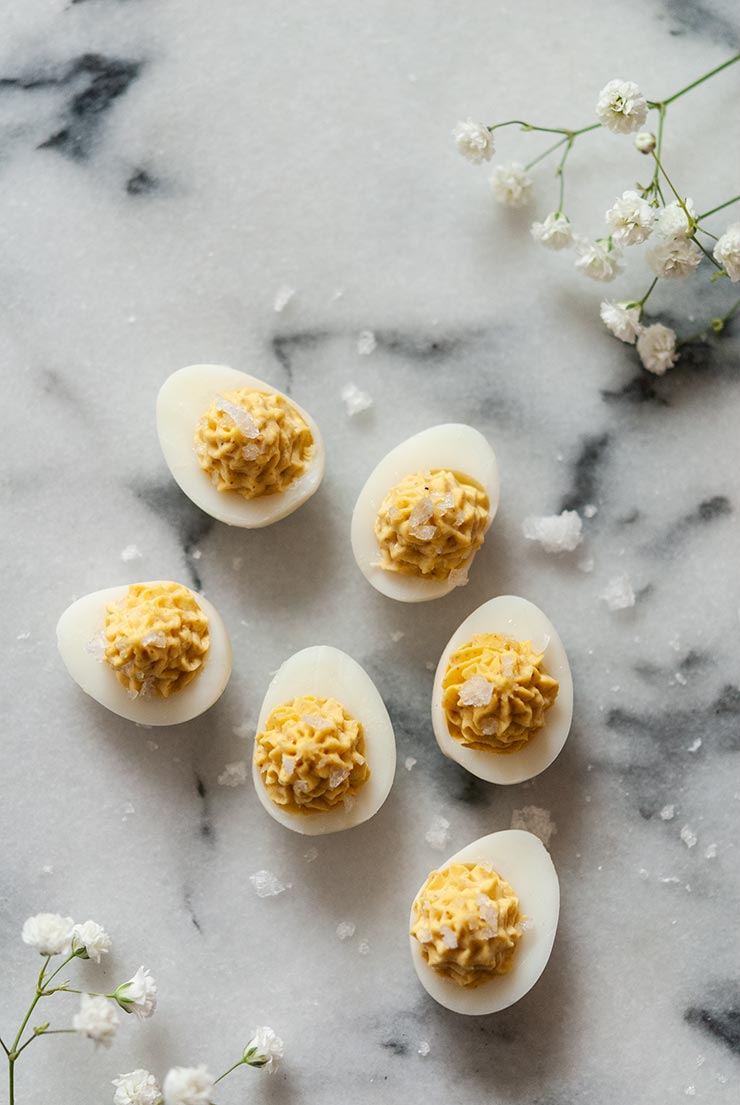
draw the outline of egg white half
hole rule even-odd
[[[317,491],[323,478],[325,459],[324,445],[319,429],[310,415],[292,399],[262,380],[224,365],[198,364],[185,367],[170,375],[160,389],[156,408],[158,437],[165,459],[172,475],[182,490],[197,506],[216,519],[229,525],[247,528],[260,528],[278,521],[295,511]],[[296,409],[310,428],[315,446],[313,459],[302,476],[282,492],[253,499],[245,499],[235,491],[219,492],[200,465],[194,450],[194,436],[198,422],[217,395],[245,388],[280,395]]]
[[[283,663],[267,689],[258,720],[257,732],[262,731],[273,708],[299,697],[310,696],[336,699],[363,726],[366,746],[365,756],[370,770],[370,777],[356,792],[354,804],[349,811],[342,808],[309,814],[293,814],[276,805],[269,796],[255,761],[256,741],[252,765],[253,781],[260,802],[275,820],[288,828],[305,835],[321,835],[350,828],[370,819],[383,805],[391,788],[395,774],[396,756],[395,737],[391,721],[383,701],[375,685],[363,668],[347,654],[331,646],[312,646],[295,654]]]
[[[445,581],[434,581],[386,570],[378,566],[380,552],[374,529],[377,513],[387,493],[409,475],[429,470],[446,469],[469,477],[486,490],[490,504],[486,531],[495,517],[499,500],[499,474],[494,450],[480,432],[465,424],[450,423],[432,427],[409,438],[390,451],[375,468],[361,491],[354,509],[351,528],[351,541],[356,562],[368,581],[382,594],[402,602],[420,602],[442,597],[454,589],[455,584]]]
[[[158,696],[130,698],[111,668],[88,650],[87,646],[105,626],[106,606],[126,597],[129,584],[93,592],[77,600],[64,611],[57,624],[57,642],[61,657],[69,673],[82,690],[102,705],[122,717],[149,726],[175,725],[195,718],[212,706],[222,694],[230,677],[232,665],[232,648],[226,628],[214,606],[201,595],[193,592],[195,599],[208,618],[210,644],[202,669],[189,684],[166,699]]]
[[[423,958],[420,945],[414,936],[409,937],[414,967],[421,983],[433,999],[452,1011],[468,1015],[482,1015],[501,1011],[518,1001],[534,986],[548,963],[557,930],[560,904],[559,881],[553,862],[541,841],[531,833],[521,830],[505,830],[488,835],[466,846],[439,866],[440,871],[455,862],[482,864],[492,868],[511,885],[519,900],[521,913],[527,918],[527,925],[516,946],[511,972],[490,979],[474,989],[465,989],[436,972]],[[415,919],[412,906],[409,925],[413,926]]]
[[[567,655],[558,633],[548,618],[534,603],[517,596],[498,596],[481,605],[462,622],[444,649],[435,674],[432,698],[432,722],[438,745],[444,754],[481,779],[500,784],[514,784],[530,779],[546,769],[561,752],[570,730],[573,712],[573,682]],[[559,690],[554,703],[546,713],[544,727],[525,748],[509,753],[488,752],[467,748],[450,735],[442,703],[442,681],[446,673],[451,655],[475,635],[493,633],[542,644],[547,640],[543,661],[543,669],[559,682]]]

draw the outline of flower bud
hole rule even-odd
[[[652,132],[646,131],[640,131],[635,138],[635,146],[640,153],[649,154],[653,153],[656,147],[656,137]]]

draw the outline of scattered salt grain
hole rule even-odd
[[[285,283],[278,288],[274,298],[273,306],[276,313],[281,313],[293,298],[295,294],[295,289]]]
[[[417,1050],[419,1055],[424,1056],[428,1055],[430,1052],[430,1044],[426,1041],[420,1041],[419,1045]]]
[[[477,675],[465,681],[461,686],[458,696],[458,704],[464,706],[483,707],[491,702],[494,688],[492,684],[482,676]]]
[[[318,857],[318,849],[312,845],[304,854],[304,858],[307,862],[311,862],[315,861]]]
[[[425,834],[425,841],[432,847],[438,850],[443,850],[449,839],[449,830],[450,824],[448,820],[440,815],[436,815],[433,819],[430,827]]]
[[[658,882],[665,884],[679,884],[681,880],[675,876],[669,876],[667,877],[660,877]]]
[[[582,520],[577,512],[565,510],[560,515],[542,516],[530,516],[525,519],[522,525],[522,532],[526,539],[539,542],[544,551],[551,553],[556,553],[574,550],[580,543],[582,539]]]
[[[251,442],[242,448],[242,455],[245,460],[249,461],[253,461],[263,454],[264,450],[264,445]]]
[[[49,864],[42,866],[42,873],[49,875],[53,874],[53,866]]]
[[[419,541],[426,542],[433,540],[437,531],[436,525],[423,525],[415,526],[409,525],[409,533]]]
[[[122,549],[120,556],[125,563],[136,559],[141,559],[143,555],[140,549],[134,544],[129,544]]]
[[[676,672],[674,678],[677,683],[682,686],[686,686],[688,682],[687,678],[684,674],[680,672]]]
[[[377,343],[375,335],[372,330],[362,330],[358,336],[357,341],[357,353],[360,355],[369,355],[373,353],[377,347]]]
[[[659,817],[664,821],[669,821],[673,819],[675,815],[675,804],[667,804],[661,809]]]
[[[190,555],[194,560],[200,560],[202,557],[202,551],[198,548],[191,550]]]
[[[301,721],[306,725],[315,730],[321,730],[327,726],[327,721],[321,714],[310,714],[301,716]]]
[[[355,384],[350,382],[341,389],[341,398],[344,403],[348,416],[353,417],[361,413],[370,408],[373,404],[373,399],[368,393],[363,391]]]
[[[577,566],[578,570],[585,573],[589,573],[594,570],[595,562],[593,557],[589,556],[585,557],[578,561]]]
[[[687,1086],[684,1093],[688,1096],[695,1096],[696,1092],[696,1087],[692,1084]]]
[[[348,921],[341,921],[336,928],[336,934],[339,940],[343,941],[350,938],[354,935],[357,926],[353,923]]]
[[[635,606],[635,594],[629,577],[624,573],[611,579],[600,596],[611,612]]]
[[[498,929],[499,914],[497,905],[488,895],[480,893],[476,899],[480,915],[494,931]]]
[[[284,754],[282,754],[281,769],[289,779],[293,774],[295,770],[296,762],[295,758]]]
[[[416,758],[410,756],[406,757],[404,765],[407,771],[411,771],[414,766],[415,766],[417,762]]]
[[[278,879],[276,875],[268,870],[262,869],[249,876],[249,880],[253,887],[258,897],[263,898],[272,896],[276,896],[286,891],[287,887]]]
[[[21,632],[16,636],[16,640],[28,640],[30,637],[30,632]]]
[[[460,587],[465,586],[469,583],[467,567],[460,569],[453,569],[449,572],[448,581],[453,587]]]
[[[260,430],[249,412],[242,407],[219,395],[216,399],[216,410],[226,414],[234,423],[243,435],[250,440],[260,437]]]
[[[583,514],[585,518],[590,519],[594,517],[598,511],[597,505],[589,503],[583,507]]]
[[[532,833],[538,837],[547,848],[552,837],[557,831],[556,823],[552,819],[549,810],[531,805],[512,811],[511,829],[522,829]]]
[[[358,952],[360,955],[367,956],[370,952],[370,946],[368,941],[364,940],[358,944]]]
[[[647,880],[649,877],[649,871],[645,868],[641,867],[638,872],[639,876],[642,880]]]
[[[394,643],[398,643],[405,635],[404,631],[396,630],[390,634],[391,639]]]
[[[331,770],[329,777],[329,787],[333,790],[341,786],[348,777],[351,769],[339,768],[338,767]]]
[[[450,949],[454,949],[458,947],[458,940],[456,935],[450,927],[442,925],[440,928],[443,944]]]
[[[105,639],[102,630],[84,645],[85,652],[93,656],[99,662],[103,661],[105,649]]]
[[[435,671],[437,665],[432,661],[425,661],[425,669],[428,671]]]
[[[696,753],[702,745],[702,738],[697,737],[686,750],[690,753]]]
[[[220,785],[230,787],[236,787],[247,783],[248,773],[247,765],[245,761],[237,761],[225,764],[223,772],[218,775],[217,780]]]
[[[249,721],[246,720],[232,728],[233,735],[243,739],[249,737],[252,733],[253,727]]]
[[[687,823],[680,829],[680,838],[689,849],[696,845],[698,839],[696,834]]]
[[[716,858],[718,853],[718,846],[716,843],[712,843],[707,846],[704,854],[705,858],[710,859]]]

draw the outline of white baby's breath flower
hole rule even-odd
[[[676,351],[676,334],[672,329],[660,323],[656,323],[644,329],[637,340],[637,351],[643,365],[647,370],[656,375],[662,375],[673,366],[678,358]]]
[[[164,1105],[210,1105],[214,1087],[214,1080],[203,1064],[195,1068],[177,1067],[171,1069],[166,1075],[163,1086]]]
[[[657,276],[666,279],[683,279],[692,275],[702,260],[703,255],[696,243],[686,238],[673,238],[657,242],[647,253],[647,260],[650,267]]]
[[[467,120],[458,122],[453,132],[453,136],[458,150],[464,158],[474,163],[480,163],[484,161],[490,161],[495,151],[493,136],[488,127],[469,118]]]
[[[107,954],[110,950],[112,942],[110,937],[101,926],[91,919],[84,923],[75,925],[72,931],[72,949],[79,958],[90,959],[99,964],[102,954]]]
[[[261,1068],[272,1074],[276,1071],[284,1053],[284,1043],[269,1026],[262,1026],[254,1029],[253,1036],[244,1049],[243,1058],[244,1062],[253,1067]]]
[[[740,281],[740,222],[730,225],[715,245],[714,252],[714,257],[723,267],[728,276],[733,283]]]
[[[655,216],[654,208],[634,190],[626,190],[606,213],[605,218],[615,241],[621,245],[633,245],[642,243],[647,239],[651,232]]]
[[[73,1026],[75,1030],[93,1040],[96,1045],[101,1044],[105,1047],[110,1047],[117,1030],[119,1022],[113,1003],[103,996],[91,995],[83,993],[79,1012],[73,1017]]]
[[[604,299],[600,306],[600,317],[609,331],[621,341],[630,344],[634,344],[641,331],[640,318],[640,312],[638,307],[631,306],[627,303],[615,303]]]
[[[531,236],[535,241],[552,250],[561,250],[569,247],[573,242],[573,233],[569,219],[561,212],[553,212],[548,214],[543,222],[534,222],[530,229]]]
[[[659,210],[656,215],[654,227],[656,235],[666,239],[679,238],[684,238],[688,235],[690,228],[686,213],[683,208],[678,202],[674,201]],[[696,213],[693,201],[689,196],[684,201],[692,220],[696,217]]]
[[[608,82],[600,92],[597,102],[596,111],[600,121],[608,129],[616,133],[630,133],[640,129],[647,118],[647,103],[638,86],[634,82],[615,79]]]
[[[144,1069],[139,1069],[122,1075],[111,1082],[116,1088],[113,1100],[114,1105],[161,1105],[162,1101],[161,1091],[155,1078],[150,1072]]]
[[[621,250],[603,240],[591,241],[587,239],[579,239],[576,244],[578,256],[574,266],[591,279],[602,282],[611,282],[623,269]]]
[[[24,943],[37,949],[41,955],[52,956],[69,952],[72,932],[75,923],[72,918],[50,913],[41,913],[28,918],[25,922],[22,929],[22,939]]]
[[[656,137],[652,132],[646,131],[641,131],[636,136],[634,142],[636,149],[643,154],[651,154],[656,148]]]
[[[533,181],[523,166],[517,161],[497,166],[490,179],[491,188],[495,198],[498,202],[510,207],[517,208],[525,206],[529,201]]]
[[[148,968],[141,966],[132,978],[120,985],[115,991],[113,997],[124,1012],[134,1014],[140,1019],[145,1019],[152,1016],[156,1009],[157,1003],[157,985]]]

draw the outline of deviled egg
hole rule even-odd
[[[231,643],[222,619],[209,601],[182,585],[168,580],[112,587],[86,595],[67,608],[56,626],[59,652],[70,675],[85,693],[121,717],[149,726],[173,725],[195,718],[214,704],[224,691],[230,676],[232,663]]]
[[[363,574],[379,592],[403,602],[418,602],[438,598],[467,582],[468,570],[495,515],[499,498],[499,479],[495,452],[481,433],[465,424],[442,424],[418,433],[391,450],[377,465],[361,491],[353,513],[351,535],[353,554]]]
[[[536,984],[550,957],[559,918],[559,879],[548,852],[536,836],[520,829],[492,833],[465,847],[429,875],[413,902],[410,918],[410,947],[415,970],[426,991],[440,1004],[455,1012],[471,1015],[489,1014],[506,1008],[522,998]]]
[[[270,684],[260,712],[253,756],[253,781],[260,802],[276,821],[301,834],[318,835],[350,828],[371,818],[382,806],[392,786],[396,762],[395,739],[391,721],[378,690],[363,668],[347,654],[330,646],[312,646],[297,653],[284,662]]]
[[[435,675],[432,699],[432,723],[441,752],[481,779],[502,784],[520,783],[542,772],[559,754],[570,731],[573,709],[573,683],[567,656],[557,631],[543,612],[534,604],[518,596],[500,596],[486,602],[466,618],[452,636],[442,654]]]
[[[169,469],[183,492],[199,507],[220,522],[246,528],[260,528],[282,519],[297,509],[318,490],[324,473],[324,445],[316,423],[304,409],[265,381],[223,365],[197,364],[176,371],[164,382],[157,398],[157,427],[160,444]]]

